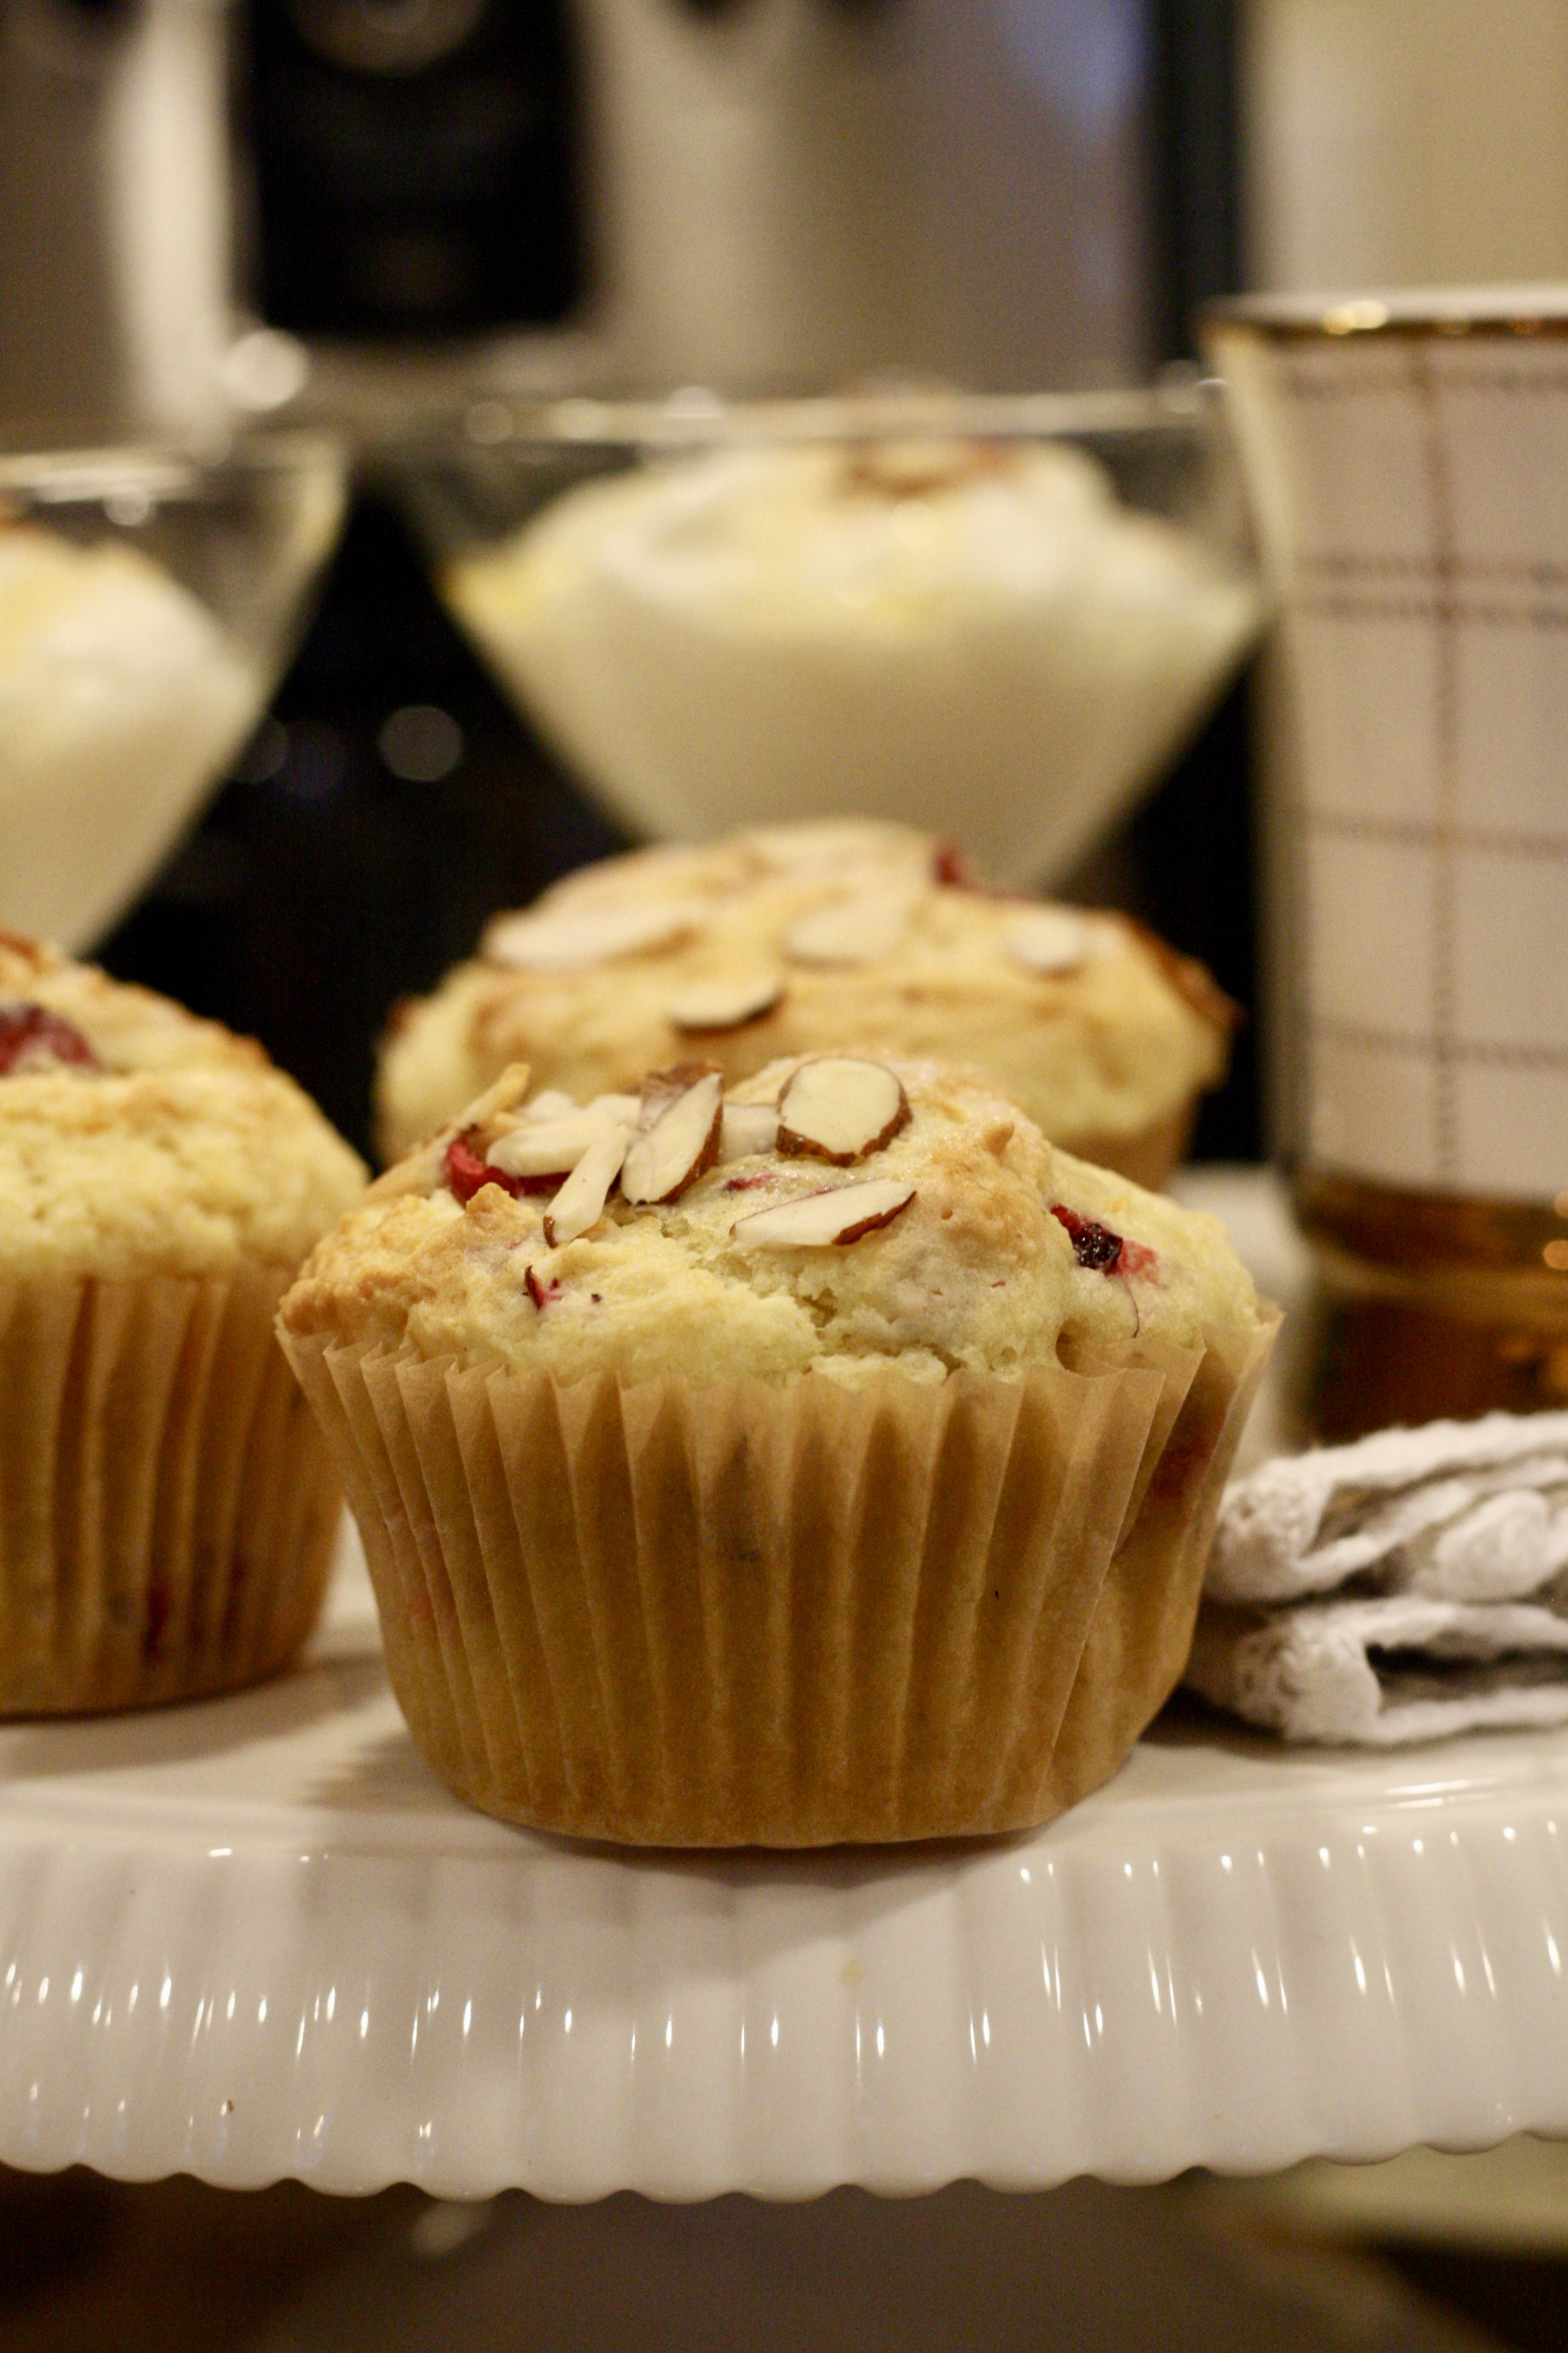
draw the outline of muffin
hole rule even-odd
[[[512,1060],[528,1060],[537,1084],[583,1099],[635,1087],[642,1071],[695,1052],[739,1081],[781,1055],[825,1052],[847,1036],[875,1039],[898,1053],[980,1061],[1055,1143],[1155,1187],[1184,1153],[1198,1094],[1225,1071],[1232,1010],[1204,971],[1123,918],[1003,897],[973,886],[958,852],[906,827],[856,821],[752,830],[703,849],[657,847],[586,869],[555,886],[531,910],[493,920],[476,960],[458,967],[429,999],[402,1008],[384,1044],[378,1083],[379,1140],[389,1161],[451,1117]]]
[[[36,1714],[124,1706],[229,1688],[280,1668],[310,1631],[323,1588],[339,1506],[335,1472],[272,1335],[277,1303],[308,1250],[363,1190],[363,1167],[299,1089],[252,1043],[25,940],[0,934],[0,1713]]]
[[[778,1060],[726,1095],[720,1071],[691,1063],[576,1110],[510,1070],[454,1124],[387,1173],[314,1252],[281,1305],[282,1340],[331,1440],[366,1543],[394,1685],[417,1743],[451,1788],[490,1813],[562,1831],[638,1842],[790,1846],[1002,1831],[1044,1820],[1106,1779],[1174,1684],[1185,1657],[1221,1488],[1275,1324],[1215,1223],[1062,1153],[978,1070],[847,1050]]]

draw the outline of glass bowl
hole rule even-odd
[[[336,542],[344,509],[345,466],[338,445],[324,435],[286,434],[241,438],[215,452],[121,448],[0,458],[0,923],[79,949],[105,932],[159,864],[263,712],[299,632],[309,591]]]
[[[1260,622],[1260,596],[1231,448],[1211,392],[1196,384],[1147,394],[992,398],[914,394],[735,406],[690,394],[659,406],[580,400],[520,407],[489,399],[390,454],[405,503],[430,552],[439,589],[505,690],[584,787],[637,834],[699,839],[740,824],[849,813],[886,816],[959,837],[992,873],[1015,883],[1048,882],[1093,843],[1170,760],[1233,671]]]

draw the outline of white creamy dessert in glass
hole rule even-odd
[[[0,523],[0,923],[79,945],[102,931],[180,830],[201,790],[242,741],[264,699],[267,681],[195,596],[140,550],[110,541],[83,545],[35,525]]]
[[[1258,618],[1254,586],[1180,526],[1121,505],[1095,459],[1067,444],[911,440],[726,448],[594,481],[565,493],[508,540],[458,558],[446,577],[450,602],[500,674],[590,787],[640,830],[699,837],[735,823],[858,810],[962,832],[985,865],[1016,881],[1058,871],[1133,795],[1222,682]]]

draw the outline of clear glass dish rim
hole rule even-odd
[[[884,393],[727,400],[708,393],[679,392],[662,399],[573,397],[512,399],[487,393],[394,435],[388,453],[402,457],[504,456],[590,448],[680,449],[907,439],[1037,440],[1195,431],[1212,416],[1216,383],[1195,375],[1181,385],[1093,391],[995,395],[901,388]]]
[[[0,493],[27,494],[44,503],[66,504],[95,501],[130,489],[164,497],[230,476],[330,470],[346,475],[351,455],[348,438],[329,428],[313,425],[255,429],[241,427],[213,435],[0,450]]]

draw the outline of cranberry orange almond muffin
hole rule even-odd
[[[726,1095],[720,1071],[690,1063],[577,1108],[510,1071],[453,1125],[386,1174],[313,1253],[280,1310],[283,1342],[335,1448],[373,1568],[394,1685],[419,1746],[451,1788],[489,1812],[563,1831],[642,1842],[794,1845],[1000,1831],[1044,1820],[1104,1780],[1173,1686],[1185,1657],[1221,1488],[1275,1324],[1215,1223],[1061,1153],[977,1070],[847,1050],[777,1061]]]
[[[537,1083],[581,1098],[635,1086],[641,1071],[686,1054],[700,1053],[738,1081],[783,1054],[827,1051],[847,1036],[875,1039],[895,1052],[979,1060],[1057,1144],[1157,1187],[1184,1151],[1198,1093],[1224,1075],[1232,1010],[1203,970],[1121,917],[998,896],[972,885],[960,855],[933,838],[897,825],[847,821],[752,829],[703,849],[658,847],[591,867],[557,884],[529,912],[495,918],[475,960],[458,967],[429,999],[402,1008],[384,1046],[379,1082],[380,1139],[389,1160],[450,1117],[513,1060],[528,1060]]]
[[[133,1704],[228,1688],[281,1667],[310,1630],[322,1591],[338,1510],[336,1475],[272,1334],[276,1305],[308,1250],[363,1190],[363,1167],[301,1092],[252,1043],[28,942],[0,934],[0,1713],[51,1713]]]

